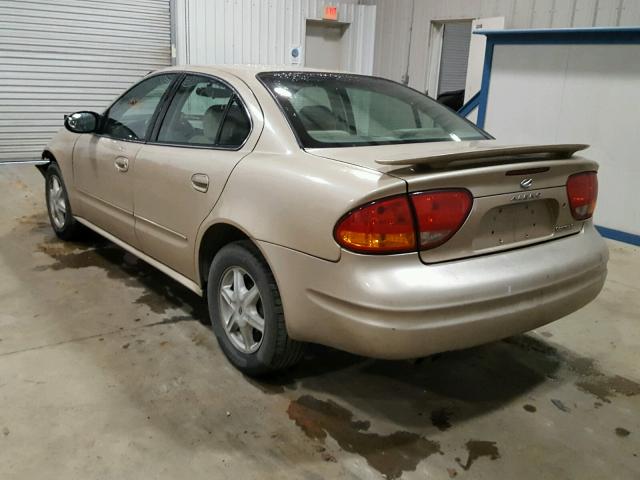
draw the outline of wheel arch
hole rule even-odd
[[[202,235],[197,250],[197,277],[204,293],[206,290],[206,285],[209,271],[209,267],[216,254],[225,246],[236,241],[245,240],[249,241],[256,247],[271,269],[268,261],[257,242],[243,229],[239,226],[231,222],[224,221],[220,221],[207,226]]]
[[[50,150],[46,149],[42,152],[41,158],[44,160],[49,160],[50,163],[42,165],[35,165],[38,170],[42,175],[44,177],[46,171],[49,165],[52,163],[58,164],[58,162],[56,158]]]

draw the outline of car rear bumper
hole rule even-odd
[[[420,357],[439,352],[464,348],[500,339],[541,326],[575,311],[595,298],[603,286],[607,274],[608,248],[589,221],[581,232],[565,238],[506,252],[431,265],[422,264],[417,254],[370,256],[343,252],[340,261],[333,263],[282,247],[266,243],[259,244],[273,270],[281,292],[289,335],[298,340],[319,343],[366,356],[393,359]]]

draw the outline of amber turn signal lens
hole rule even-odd
[[[407,196],[404,195],[370,203],[350,212],[338,222],[334,231],[334,236],[339,245],[349,250],[362,253],[402,253],[416,250],[416,241],[413,217]]]

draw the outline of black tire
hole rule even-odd
[[[225,246],[217,253],[210,267],[207,288],[207,299],[212,328],[223,351],[230,362],[240,371],[251,376],[258,376],[285,369],[294,365],[302,358],[305,344],[290,339],[287,333],[283,309],[279,291],[273,274],[257,248],[249,241],[238,241]],[[260,338],[260,344],[256,351],[247,354],[233,344],[223,325],[220,294],[225,274],[231,269],[237,268],[244,270],[257,287],[260,295],[261,309],[264,320],[264,330]]]
[[[61,239],[66,241],[78,238],[81,232],[81,225],[77,222],[73,216],[70,203],[68,198],[67,191],[61,172],[57,164],[52,162],[48,167],[45,173],[45,199],[50,223],[56,235]],[[55,219],[54,207],[51,205],[52,200],[50,194],[52,188],[56,181],[61,188],[60,199],[64,204],[65,209],[64,220],[61,222],[59,218]]]

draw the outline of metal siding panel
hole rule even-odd
[[[178,13],[176,17],[177,29],[178,63],[192,63],[227,64],[240,63],[289,64],[289,48],[294,45],[304,45],[307,18],[321,18],[323,5],[334,4],[339,8],[340,20],[351,24],[346,34],[348,47],[344,57],[346,68],[353,71],[371,73],[373,64],[375,29],[373,24],[367,24],[366,29],[358,23],[370,18],[375,22],[375,6],[359,5],[357,0],[348,0],[336,3],[329,0],[176,0]]]
[[[640,25],[640,2],[637,0],[625,0],[623,4],[623,8],[621,14],[620,22],[620,26],[635,26]]]
[[[531,28],[549,28],[552,22],[552,18],[555,0],[535,0],[534,5],[533,12],[531,22]]]
[[[571,27],[593,27],[594,11],[597,0],[576,0],[574,4],[572,13],[573,19]]]
[[[86,2],[79,0],[4,0],[0,8],[0,62],[3,66],[0,75],[0,160],[37,157],[50,137],[61,127],[63,115],[79,109],[103,110],[119,93],[150,71],[170,64],[170,23],[169,0],[139,0],[133,3],[124,0],[116,1]]]
[[[515,6],[511,12],[511,19],[507,18],[506,25],[507,28],[530,28],[531,26],[532,18],[534,10],[534,0],[516,0]]]
[[[618,21],[618,13],[620,5],[620,0],[599,0],[597,3],[597,10],[595,13],[595,17],[594,26],[616,26]]]
[[[455,23],[445,25],[441,62],[439,88],[438,94],[465,88],[466,77],[471,31],[471,22]]]
[[[574,4],[573,0],[569,1],[560,1],[556,0],[554,4],[554,10],[552,18],[552,27],[557,28],[570,27],[572,24],[572,19],[574,11]]]
[[[640,25],[640,1],[636,0],[479,0],[471,2],[467,0],[415,0],[415,6],[409,65],[409,84],[422,91],[426,88],[430,31],[432,22],[445,20],[477,18],[487,16],[505,16],[505,28],[555,27],[553,28],[629,25]],[[405,71],[408,45],[407,36],[410,26],[407,16],[411,9],[411,0],[376,0],[377,14],[373,73],[399,81]]]

